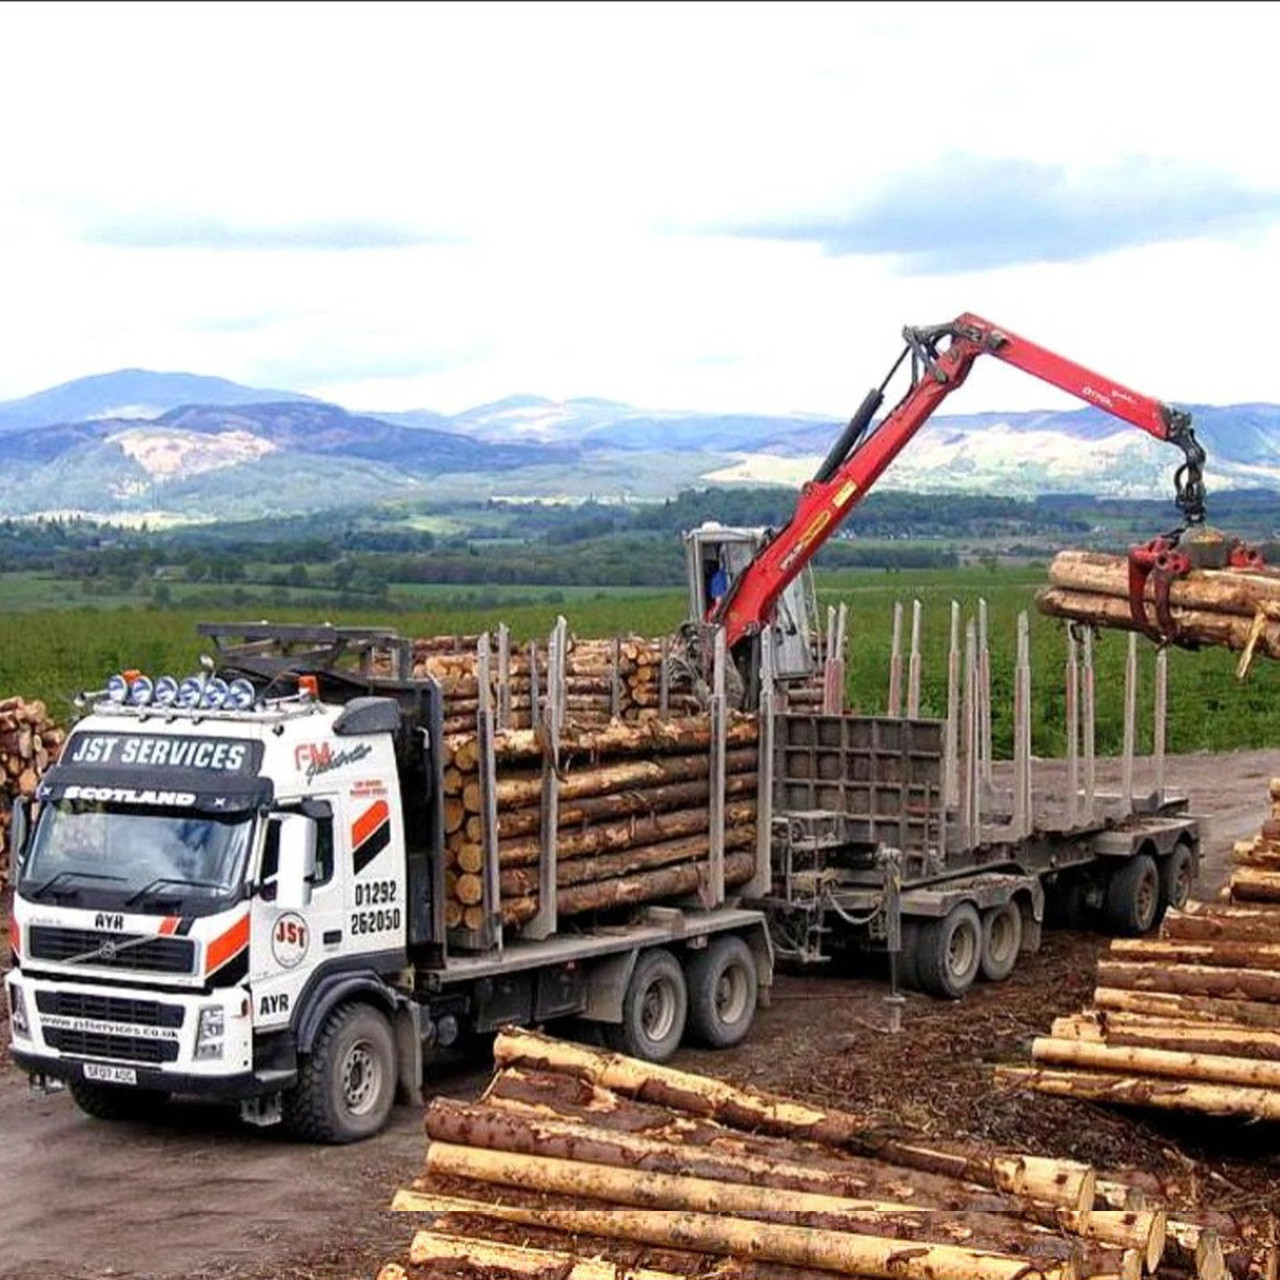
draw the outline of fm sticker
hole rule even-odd
[[[310,933],[309,926],[301,916],[293,912],[286,912],[279,916],[274,925],[271,944],[273,957],[282,968],[291,969],[302,963],[308,953]]]

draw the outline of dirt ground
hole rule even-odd
[[[36,1097],[6,1059],[0,1072],[0,1277],[151,1280],[340,1280],[375,1276],[384,1259],[405,1255],[414,1224],[385,1210],[393,1192],[419,1172],[424,1152],[420,1109],[400,1107],[384,1135],[355,1147],[327,1148],[298,1145],[273,1132],[242,1129],[231,1110],[190,1103],[174,1103],[152,1124],[114,1125],[85,1118],[66,1095]],[[725,1053],[682,1051],[674,1063],[830,1105],[844,1105],[946,1136],[969,1134],[1014,1147],[1085,1159],[1107,1168],[1138,1168],[1222,1211],[1280,1207],[1280,1131],[1274,1128],[1122,1111],[995,1088],[989,1069],[994,1062],[1025,1061],[1030,1038],[1046,1030],[1054,1015],[1081,1009],[1093,987],[1093,965],[1104,938],[1050,932],[1040,955],[1023,962],[1008,983],[975,988],[957,1005],[909,994],[900,1035],[886,1034],[885,987],[874,979],[843,974],[781,975],[748,1043]],[[1221,884],[1232,842],[1255,834],[1267,810],[1267,780],[1280,772],[1280,753],[1173,757],[1167,775],[1205,819],[1203,895]],[[473,1098],[488,1078],[489,1064],[480,1057],[433,1080],[425,1092]]]

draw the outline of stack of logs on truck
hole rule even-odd
[[[414,677],[432,676],[442,685],[444,728],[441,780],[445,834],[445,923],[457,948],[483,950],[493,946],[504,927],[535,939],[555,933],[560,918],[697,897],[709,908],[754,878],[758,866],[768,867],[767,834],[758,827],[759,717],[729,712],[722,694],[703,712],[664,639],[577,640],[560,620],[547,642],[514,649],[504,628],[493,636],[420,639],[413,643]]]
[[[1158,939],[1117,939],[1098,965],[1098,984],[1090,1010],[1054,1021],[1051,1035],[1033,1041],[1034,1068],[1004,1068],[1003,1077],[1044,1093],[1145,1107],[1280,1121],[1280,777],[1270,782],[1271,813],[1255,839],[1236,843],[1235,868],[1220,901],[1188,903],[1184,911],[1169,913]]]
[[[22,697],[12,696],[0,699],[0,884],[9,877],[8,835],[11,803],[16,796],[30,796],[35,793],[40,778],[47,767],[56,760],[66,734],[49,718],[45,704],[39,700],[25,701]]]
[[[496,1074],[479,1103],[434,1099],[425,1120],[429,1140],[424,1175],[396,1195],[392,1208],[415,1215],[421,1225],[404,1260],[384,1266],[380,1279],[549,1277],[597,1280],[622,1274],[658,1280],[704,1276],[798,1280],[829,1274],[927,1280],[1061,1280],[1087,1276],[1243,1277],[1270,1274],[1262,1223],[1179,1207],[1150,1176],[1105,1177],[1085,1164],[885,1128],[859,1116],[521,1032],[500,1032],[495,1044]]]

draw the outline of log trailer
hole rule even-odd
[[[257,625],[204,625],[220,656],[186,681],[121,672],[94,696],[37,790],[34,821],[24,801],[14,811],[13,847],[17,877],[10,937],[13,967],[6,979],[14,1060],[41,1087],[68,1087],[82,1110],[104,1119],[145,1115],[173,1093],[236,1101],[250,1123],[286,1121],[301,1136],[338,1143],[368,1136],[384,1125],[398,1087],[414,1096],[431,1055],[501,1025],[577,1017],[600,1023],[613,1045],[655,1061],[672,1055],[684,1034],[717,1048],[744,1038],[773,969],[764,917],[720,890],[647,903],[644,907],[503,935],[499,919],[481,947],[458,947],[444,920],[445,835],[440,685],[413,674],[409,642],[375,629]],[[480,749],[494,740],[493,716],[480,713]],[[705,788],[713,809],[724,800],[712,777]]]
[[[1077,797],[1074,776],[1065,805],[1037,812],[1031,795],[1029,719],[1017,775],[1006,790],[978,772],[974,745],[950,740],[941,721],[814,714],[799,708],[818,668],[817,609],[809,571],[813,557],[941,403],[964,383],[978,357],[989,354],[1181,449],[1174,490],[1181,526],[1130,552],[1129,606],[1136,628],[1162,643],[1175,638],[1169,616],[1169,585],[1192,566],[1252,565],[1257,556],[1205,526],[1202,450],[1188,413],[1126,387],[968,312],[946,325],[904,328],[905,347],[882,382],[869,392],[799,498],[791,520],[777,532],[707,525],[686,535],[691,614],[684,635],[695,669],[718,631],[733,655],[741,697],[772,724],[772,892],[756,903],[768,912],[778,957],[805,962],[826,961],[835,947],[854,945],[886,946],[909,983],[946,996],[959,996],[979,975],[993,981],[1008,976],[1021,952],[1038,946],[1045,902],[1073,924],[1087,916],[1122,934],[1145,933],[1185,900],[1198,867],[1200,831],[1183,798],[1163,794]],[[910,386],[899,402],[873,427],[890,382],[909,358]],[[1029,718],[1029,673],[1021,713]]]

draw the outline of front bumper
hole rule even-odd
[[[86,1080],[85,1064],[133,1070],[137,1088],[232,1099],[253,1097],[287,1087],[293,1072],[255,1070],[251,1002],[246,991],[236,987],[208,993],[161,993],[139,988],[53,981],[12,970],[5,979],[11,1009],[16,991],[20,991],[29,1031],[24,1036],[11,1026],[11,1055],[15,1063],[34,1075],[65,1081]],[[221,1009],[223,1031],[221,1056],[196,1058],[201,1010]]]

